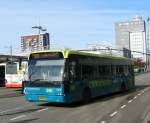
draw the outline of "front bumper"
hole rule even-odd
[[[64,95],[39,95],[25,94],[25,99],[30,102],[53,102],[62,103],[66,103],[67,101],[66,100],[66,96]]]
[[[15,83],[7,84],[6,82],[5,87],[8,88],[21,88],[22,86],[22,84]]]

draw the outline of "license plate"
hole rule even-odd
[[[39,100],[43,101],[48,100],[46,97],[39,97]]]

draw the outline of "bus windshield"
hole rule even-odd
[[[6,74],[17,74],[17,64],[15,63],[8,63],[10,64],[6,64]]]
[[[36,80],[43,81],[51,82],[56,81],[62,81],[64,68],[65,61],[63,60],[56,60],[40,59],[32,59],[34,60],[30,60],[29,63],[29,68],[28,73],[30,81],[35,81],[36,83]]]

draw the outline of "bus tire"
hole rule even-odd
[[[91,100],[91,92],[89,88],[85,88],[82,95],[82,103],[84,104],[88,104]]]

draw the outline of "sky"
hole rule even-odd
[[[14,52],[20,50],[21,40],[20,36],[27,35],[38,34],[37,30],[33,30],[32,26],[41,24],[41,26],[45,27],[50,34],[51,38],[51,48],[57,49],[60,48],[64,48],[79,49],[86,48],[87,44],[90,44],[96,42],[102,43],[103,42],[107,42],[111,44],[115,44],[115,23],[119,21],[129,21],[136,15],[141,15],[145,20],[150,14],[150,0],[0,0],[0,45],[0,53],[5,52],[3,53],[11,51],[9,48],[12,44]]]

